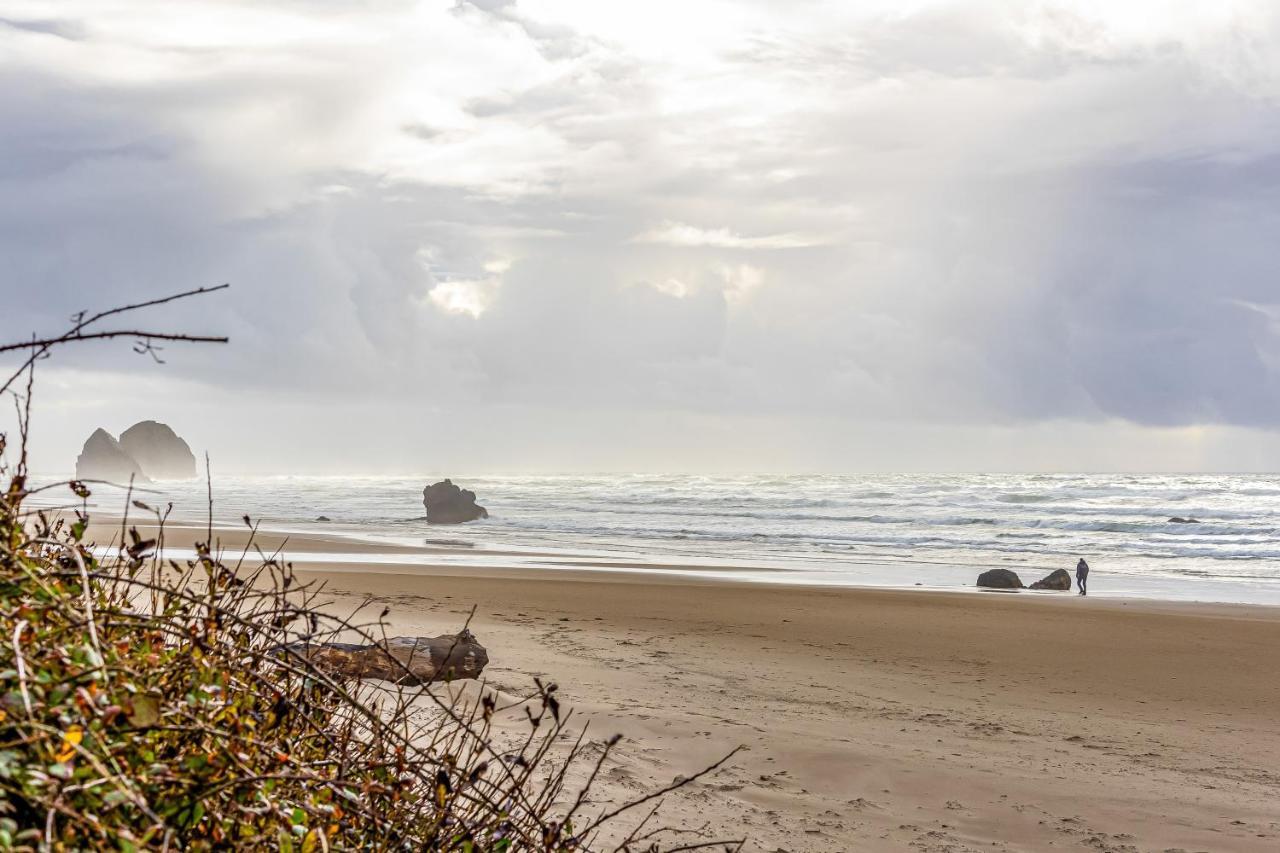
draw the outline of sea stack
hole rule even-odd
[[[193,479],[196,475],[196,460],[188,444],[167,425],[154,421],[148,420],[137,423],[123,432],[119,440],[120,448],[135,460],[146,475],[155,479]]]
[[[457,524],[488,517],[487,509],[476,504],[476,496],[474,492],[459,488],[449,478],[424,488],[423,501],[426,510],[428,524]]]
[[[76,478],[82,480],[103,480],[124,484],[132,480],[145,483],[148,479],[134,458],[122,448],[119,442],[103,429],[98,428],[87,440],[76,462]]]

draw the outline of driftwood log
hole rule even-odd
[[[464,628],[459,634],[433,637],[394,637],[381,644],[327,643],[301,646],[294,649],[321,669],[340,677],[363,679],[379,679],[410,686],[468,678],[477,678],[488,663],[487,652],[470,631]]]

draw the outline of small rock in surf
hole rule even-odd
[[[997,589],[1023,589],[1024,585],[1017,574],[1011,570],[1005,569],[992,569],[980,574],[977,580],[977,587]]]
[[[1031,584],[1029,588],[1035,590],[1044,590],[1067,591],[1071,590],[1072,582],[1070,574],[1064,569],[1056,569],[1046,577]]]

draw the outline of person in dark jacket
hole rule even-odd
[[[1087,595],[1087,582],[1090,568],[1085,559],[1081,558],[1078,562],[1076,568],[1076,578],[1079,595]]]

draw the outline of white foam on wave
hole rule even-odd
[[[838,576],[860,558],[875,559],[885,565],[1007,566],[1028,573],[1071,564],[1083,555],[1103,574],[1172,579],[1179,583],[1241,583],[1242,596],[1261,585],[1280,584],[1280,478],[1255,476],[1037,475],[695,476],[667,475],[472,477],[451,471],[454,480],[475,489],[493,516],[488,521],[449,530],[448,538],[476,548],[554,548],[569,551],[631,555],[638,559],[708,559],[740,563],[757,560],[813,567]],[[214,491],[218,515],[233,523],[244,512],[271,525],[340,530],[371,538],[415,544],[440,535],[421,518],[421,488],[437,474],[409,477],[215,478]],[[206,506],[203,482],[162,485],[163,493],[146,497],[151,504],[173,499],[177,518],[202,519]],[[105,511],[119,512],[124,495],[103,489],[92,500]],[[1195,518],[1194,525],[1169,522],[1174,517]],[[314,520],[322,515],[335,520],[326,526]],[[1249,566],[1247,586],[1241,567]]]

